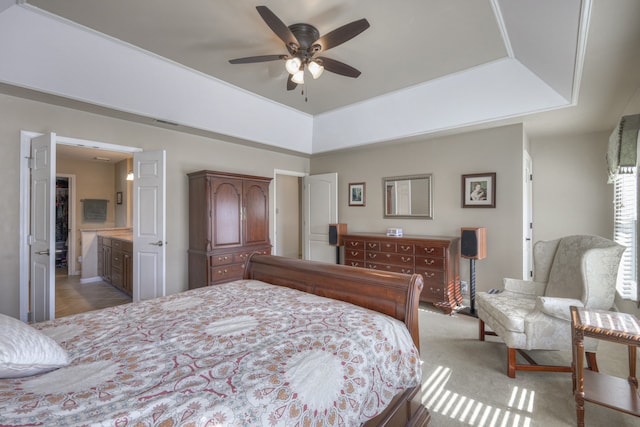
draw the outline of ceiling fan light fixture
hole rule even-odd
[[[288,59],[285,63],[285,67],[288,73],[292,75],[293,75],[299,71],[302,64],[301,60],[297,57],[295,57]]]
[[[304,84],[304,69],[300,69],[294,73],[291,78],[291,81],[297,84]]]
[[[308,65],[308,67],[309,71],[314,79],[315,79],[319,78],[322,74],[324,70],[324,66],[322,65],[316,61],[310,61]]]

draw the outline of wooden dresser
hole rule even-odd
[[[423,275],[425,284],[420,297],[421,301],[433,303],[437,307],[448,313],[458,308],[462,301],[460,290],[460,274],[459,237],[414,236],[396,237],[391,237],[381,234],[348,233],[343,236],[345,265],[409,274],[418,273]]]
[[[188,174],[189,180],[189,249],[188,254],[189,288],[195,288],[223,283],[242,278],[246,260],[252,253],[271,254],[271,245],[269,235],[269,185],[272,178],[211,171],[206,170]]]

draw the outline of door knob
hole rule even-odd
[[[50,255],[50,253],[49,249],[44,250],[35,252],[35,254],[40,255],[48,255],[46,256]]]
[[[160,247],[163,246],[163,242],[160,240],[157,242],[148,243],[151,245],[160,246]]]

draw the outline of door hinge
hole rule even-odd
[[[31,157],[25,157],[25,158],[27,161],[27,166],[29,169],[33,169],[33,158]]]
[[[28,235],[27,238],[27,243],[28,245],[32,245],[35,241],[35,239],[33,235]]]
[[[530,229],[534,228],[533,227],[533,223],[531,221],[529,225]]]
[[[532,181],[533,180],[533,176],[531,173],[529,176],[529,180]]]

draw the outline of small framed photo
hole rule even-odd
[[[123,203],[123,193],[121,192],[117,192],[116,195],[116,203],[120,205],[121,204]]]
[[[366,189],[366,185],[363,181],[363,183],[349,183],[349,206],[365,206],[365,199],[366,195],[365,193]]]
[[[481,173],[477,174],[470,174],[462,175],[462,208],[495,208],[496,204],[496,173]]]

